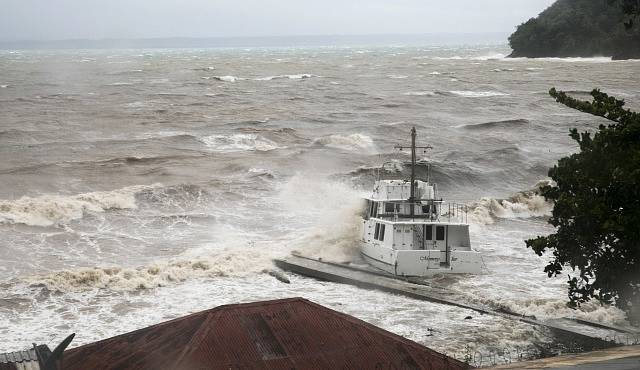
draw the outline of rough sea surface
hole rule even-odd
[[[284,284],[263,271],[273,268],[270,260],[296,251],[344,262],[357,255],[359,198],[369,192],[381,161],[394,161],[398,176],[407,176],[407,153],[394,151],[394,144],[407,144],[411,126],[418,128],[418,141],[434,147],[419,157],[432,163],[432,176],[444,198],[471,206],[472,244],[482,253],[489,273],[479,276],[437,276],[433,281],[475,302],[542,318],[573,316],[609,324],[625,324],[623,312],[591,302],[577,311],[566,308],[566,275],[550,280],[543,271],[548,257],[539,257],[524,247],[524,239],[553,232],[546,222],[552,206],[526,190],[534,188],[557,159],[578,149],[568,136],[569,128],[593,129],[604,121],[559,105],[546,93],[553,86],[584,98],[594,86],[625,100],[636,109],[640,104],[640,62],[592,59],[505,59],[510,50],[499,46],[258,49],[215,49],[44,51],[0,51],[0,351],[20,350],[36,342],[55,344],[70,332],[76,332],[75,346],[223,304],[300,296],[357,317],[435,349],[457,356],[467,348],[484,353],[497,349],[534,348],[554,341],[549,332],[529,325],[443,305],[291,275],[291,284]]]

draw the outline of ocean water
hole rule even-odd
[[[270,260],[295,251],[343,262],[357,257],[360,197],[369,191],[381,161],[393,160],[399,175],[407,175],[407,154],[393,150],[394,144],[407,143],[411,126],[418,129],[418,141],[434,147],[419,157],[431,164],[433,177],[445,199],[469,204],[473,246],[482,252],[489,273],[479,276],[436,276],[433,281],[467,300],[542,318],[573,316],[609,324],[625,324],[623,312],[591,302],[577,311],[566,308],[566,275],[550,280],[542,270],[549,256],[539,257],[524,247],[524,239],[553,232],[545,219],[553,206],[528,190],[547,179],[547,170],[557,159],[578,150],[568,136],[569,128],[593,129],[604,121],[557,105],[546,93],[553,86],[584,98],[594,86],[626,100],[632,108],[640,106],[639,62],[597,58],[504,59],[509,50],[502,45],[478,46],[298,48],[0,51],[0,334],[3,350],[19,350],[35,342],[55,343],[71,332],[76,332],[75,346],[223,304],[300,296],[357,317],[445,353],[456,354],[469,348],[482,353],[502,348],[536,348],[555,341],[549,332],[532,326],[465,310],[293,275],[287,285],[264,272],[274,268]]]

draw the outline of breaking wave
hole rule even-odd
[[[314,143],[324,146],[337,149],[352,151],[365,150],[373,150],[374,146],[373,139],[367,135],[359,134],[341,135],[335,134],[316,139]]]
[[[81,219],[86,212],[98,213],[114,209],[133,209],[137,208],[135,195],[141,191],[154,188],[159,185],[144,186],[140,185],[109,191],[92,192],[69,196],[55,195],[45,195],[37,197],[23,197],[16,200],[0,200],[0,224],[22,224],[34,226],[50,226],[67,223],[73,220]]]
[[[498,199],[489,197],[485,197],[474,203],[469,206],[469,218],[473,223],[480,224],[492,224],[498,219],[539,217],[550,216],[553,209],[553,204],[547,201],[540,193],[540,187],[551,184],[551,180],[544,180],[537,183],[534,189],[519,192],[508,198],[504,199]]]
[[[44,287],[50,291],[63,292],[103,289],[115,291],[132,291],[160,287],[194,278],[238,276],[242,277],[267,271],[272,267],[271,256],[255,250],[244,250],[240,251],[224,250],[213,255],[181,259],[165,262],[158,262],[147,266],[135,268],[111,267],[79,268],[81,269],[59,271],[46,275],[27,278],[32,287]]]
[[[266,138],[253,134],[235,134],[233,135],[213,135],[204,137],[200,139],[203,143],[213,151],[222,152],[253,151],[269,151],[282,148],[274,142]]]

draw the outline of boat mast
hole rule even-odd
[[[414,217],[415,211],[414,207],[415,205],[415,181],[416,153],[416,149],[431,149],[431,146],[424,146],[416,147],[416,137],[417,135],[415,127],[412,127],[411,134],[411,171],[410,196],[409,200],[410,204],[410,215]],[[405,146],[396,145],[395,148],[400,150],[410,148]]]
[[[415,143],[416,139],[416,131],[415,127],[412,127],[411,134],[411,174],[410,197],[410,214],[413,218],[415,211],[414,207],[415,203],[415,176],[416,154],[416,147]]]

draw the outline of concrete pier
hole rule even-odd
[[[575,370],[575,369],[588,370],[636,370],[640,369],[640,346],[625,346],[579,354],[564,355],[555,357],[531,361],[516,363],[494,367],[490,369],[524,369]]]
[[[589,325],[589,323],[566,318],[547,320],[541,320],[531,317],[509,312],[499,311],[492,308],[464,301],[460,296],[442,288],[412,283],[410,280],[398,278],[382,272],[377,272],[340,264],[326,262],[302,256],[292,256],[285,259],[278,259],[274,261],[277,266],[283,270],[318,279],[353,285],[367,289],[379,290],[402,295],[417,299],[474,310],[483,314],[487,314],[549,328],[559,337],[573,342],[577,342],[585,348],[605,348],[623,344],[628,344],[630,336],[635,341],[640,338],[639,333],[625,329],[608,327],[598,324]]]

